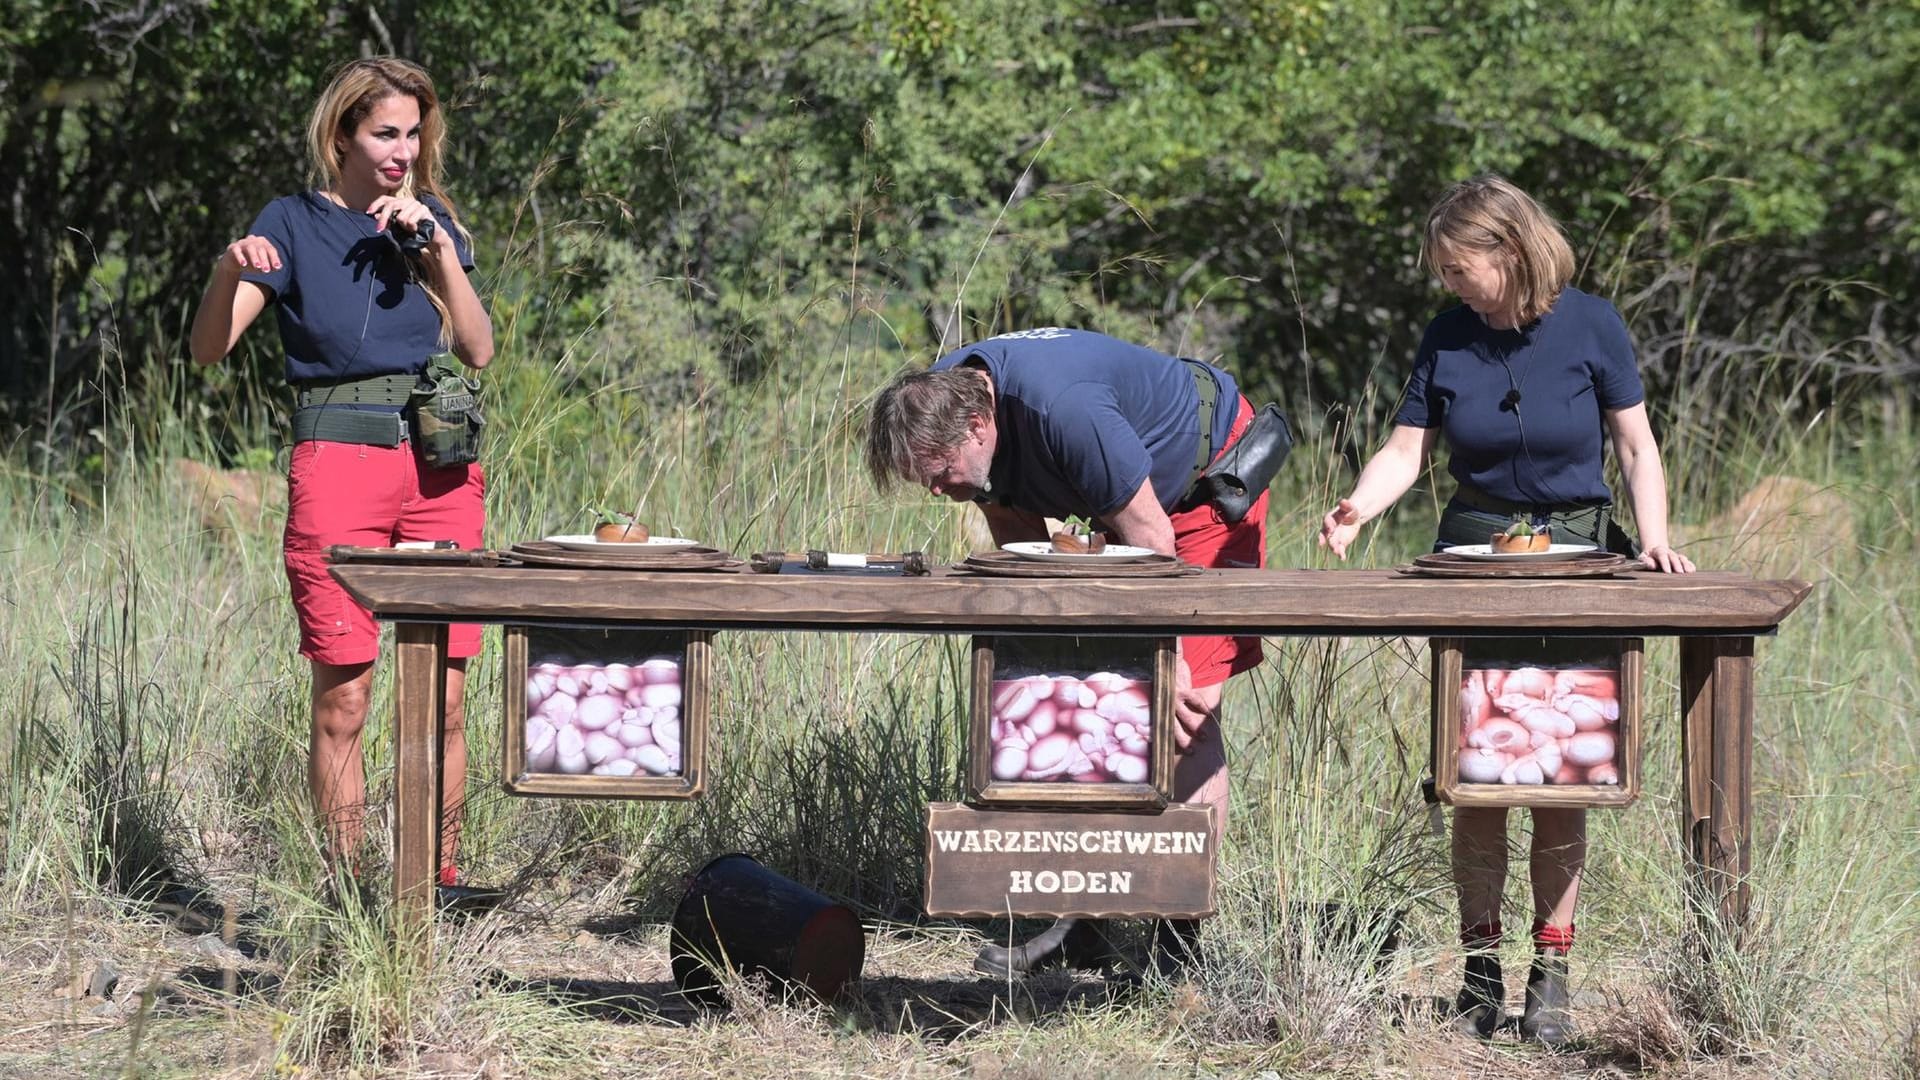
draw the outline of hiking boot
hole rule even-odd
[[[1008,947],[990,942],[982,945],[973,963],[974,971],[1003,978],[1030,972],[1061,961],[1060,951],[1067,936],[1077,923],[1078,919],[1062,918],[1024,943]]]
[[[1498,957],[1488,953],[1470,953],[1467,957],[1463,985],[1454,1003],[1452,1027],[1458,1034],[1485,1039],[1490,1038],[1503,1018],[1504,1002],[1504,984]]]
[[[1568,985],[1568,962],[1565,952],[1546,950],[1537,954],[1530,970],[1526,988],[1524,1009],[1520,1022],[1521,1037],[1551,1048],[1558,1048],[1573,1040],[1574,1034],[1571,1019],[1571,1000]]]
[[[1066,967],[1106,970],[1122,962],[1122,958],[1100,928],[1100,919],[1061,918],[1027,942],[1010,947],[988,942],[981,947],[973,963],[974,971],[1003,978],[1051,967]]]
[[[445,918],[469,918],[489,913],[501,907],[507,898],[507,893],[500,889],[467,885],[445,884],[435,884],[435,904],[437,912]]]
[[[1105,973],[1135,966],[1108,937],[1107,929],[1112,923],[1102,919],[1078,919],[1069,931],[1062,945],[1061,954],[1066,967],[1087,970],[1095,970]]]

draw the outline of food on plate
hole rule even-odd
[[[1066,531],[1052,533],[1051,541],[1052,551],[1068,554],[1097,554],[1104,550],[1106,543],[1104,535],[1099,533],[1079,534]]]
[[[1456,759],[1460,780],[1467,783],[1619,785],[1620,781],[1620,703],[1617,671],[1590,667],[1549,668],[1523,666],[1508,668],[1478,668],[1463,671],[1460,693],[1461,730]]]
[[[595,526],[592,535],[595,540],[604,543],[645,543],[650,539],[650,533],[647,526],[633,519],[632,515],[618,514],[609,519],[604,519]]]
[[[1550,526],[1535,527],[1525,520],[1517,520],[1503,532],[1492,534],[1489,544],[1493,552],[1504,554],[1549,551],[1552,542]]]
[[[1078,517],[1069,517],[1065,521],[1061,530],[1051,534],[1051,546],[1053,551],[1066,554],[1097,554],[1105,550],[1106,536]]]

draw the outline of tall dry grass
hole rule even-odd
[[[1058,981],[983,986],[966,969],[971,931],[917,919],[924,803],[958,796],[966,686],[963,638],[727,633],[718,636],[712,793],[691,806],[512,799],[497,788],[500,656],[491,645],[471,669],[470,801],[461,862],[473,879],[526,885],[509,917],[438,925],[440,963],[417,967],[391,950],[382,911],[328,908],[304,785],[306,697],[272,524],[207,523],[168,465],[237,444],[269,457],[267,421],[238,429],[169,405],[192,395],[162,386],[97,434],[92,465],[11,449],[0,472],[0,750],[6,763],[0,921],[29,957],[0,988],[27,1022],[0,1042],[0,1067],[141,1073],[706,1074],[1097,1076],[1168,1073],[1551,1074],[1634,1067],[1658,1074],[1914,1075],[1920,842],[1916,537],[1920,440],[1910,398],[1859,394],[1816,416],[1785,413],[1692,386],[1656,405],[1680,521],[1707,521],[1764,475],[1794,474],[1838,495],[1855,519],[1857,544],[1827,560],[1808,603],[1759,648],[1753,920],[1736,951],[1699,934],[1681,903],[1676,650],[1662,640],[1649,648],[1645,796],[1627,811],[1597,812],[1575,964],[1588,1041],[1562,1057],[1465,1044],[1439,1034],[1428,1003],[1457,980],[1445,849],[1417,792],[1426,748],[1426,653],[1416,641],[1275,639],[1266,665],[1228,689],[1236,795],[1222,863],[1222,914],[1210,924],[1193,987],[1160,985],[1111,1000]],[[864,402],[903,359],[880,321],[855,317],[850,293],[800,307],[770,374],[745,385],[692,377],[672,392],[622,373],[621,356],[592,333],[565,337],[529,304],[500,304],[501,358],[490,375],[489,541],[499,545],[577,527],[587,504],[635,505],[653,526],[741,551],[801,546],[964,554],[960,517],[927,499],[877,497],[862,478],[857,442]],[[658,927],[688,870],[723,850],[748,850],[789,875],[854,904],[876,929],[868,990],[832,1008],[762,1005],[748,995],[724,1018],[687,1013],[662,994]],[[1326,566],[1313,524],[1351,480],[1346,448],[1377,445],[1380,430],[1306,415],[1302,445],[1274,492],[1270,560],[1276,566]],[[1439,497],[1425,484],[1368,535],[1355,565],[1388,565],[1427,545]],[[376,840],[385,842],[392,773],[383,669],[366,750]],[[101,1007],[48,996],[48,988],[103,960],[117,960],[127,989]],[[621,348],[685,349],[685,326],[661,315],[625,325]],[[206,988],[194,948],[246,974],[232,997]],[[632,313],[674,311],[675,283],[635,281]],[[1709,567],[1740,548],[1724,534],[1691,549]],[[226,909],[241,912],[239,942],[210,942]],[[1509,924],[1525,925],[1525,881],[1509,884]]]

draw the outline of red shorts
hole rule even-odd
[[[368,663],[379,657],[378,623],[331,577],[325,549],[333,545],[384,547],[398,542],[451,539],[464,548],[480,548],[484,521],[484,473],[479,464],[430,469],[420,465],[410,445],[387,447],[326,441],[296,443],[289,466],[289,510],[283,545],[285,567],[300,628],[300,654],[314,661],[336,665]],[[452,624],[449,635],[449,655],[458,658],[476,655],[481,645],[479,624]]]
[[[1269,496],[1263,491],[1242,521],[1230,526],[1223,519],[1218,508],[1210,502],[1169,515],[1175,533],[1175,553],[1187,562],[1206,567],[1264,567],[1266,563],[1266,516]],[[1211,636],[1181,638],[1181,653],[1190,668],[1194,688],[1224,683],[1230,676],[1257,666],[1263,658],[1260,638]],[[1242,435],[1252,421],[1254,410],[1243,395],[1223,453]]]

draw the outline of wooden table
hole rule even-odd
[[[1804,581],[1763,581],[1725,572],[1584,579],[1424,579],[1383,570],[1211,570],[1183,577],[1045,580],[985,577],[939,568],[926,577],[588,571],[535,568],[346,564],[331,572],[376,618],[397,624],[395,687],[396,803],[395,893],[404,925],[418,929],[431,915],[440,818],[442,680],[449,622],[775,630],[978,634],[1054,632],[1068,624],[1079,634],[1166,636],[1200,632],[1268,636],[1671,636],[1679,638],[1682,727],[1682,837],[1689,861],[1689,903],[1709,929],[1737,929],[1747,916],[1750,861],[1754,638],[1772,633],[1811,591]]]

